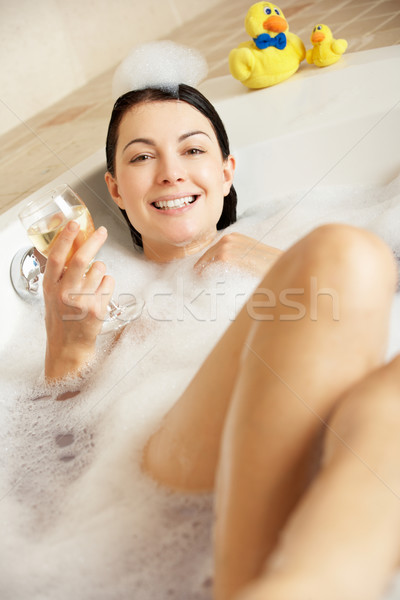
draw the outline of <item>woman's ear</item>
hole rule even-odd
[[[112,176],[110,172],[107,171],[105,174],[105,181],[109,191],[109,193],[113,200],[118,206],[119,208],[124,209],[124,204],[122,199],[119,194],[118,185],[116,179]]]
[[[236,162],[233,156],[229,155],[227,159],[225,160],[223,168],[223,174],[224,196],[226,196],[229,194],[233,181],[236,164]]]

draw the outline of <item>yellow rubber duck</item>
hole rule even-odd
[[[310,39],[314,47],[306,52],[306,59],[309,64],[314,64],[319,67],[324,67],[336,63],[341,57],[346,50],[348,45],[346,39],[341,39],[335,40],[329,27],[323,24],[318,24],[313,29],[312,34]]]
[[[229,53],[229,66],[231,74],[249,88],[263,88],[274,85],[287,79],[298,70],[300,63],[305,57],[306,51],[303,43],[299,37],[289,32],[289,27],[281,9],[269,2],[258,2],[250,7],[245,19],[245,29],[252,39],[252,41],[243,42]]]

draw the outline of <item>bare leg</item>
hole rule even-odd
[[[266,572],[255,585],[236,600],[321,600],[376,600],[380,598],[400,556],[400,356],[393,361],[371,374],[344,397],[329,423],[325,446],[325,457],[321,471],[299,504],[284,530],[278,547],[268,562]]]
[[[389,250],[374,236],[349,227],[327,226],[318,229],[284,255],[266,277],[264,284],[277,298],[276,307],[266,308],[250,306],[254,320],[231,401],[224,432],[218,473],[215,534],[216,570],[215,597],[219,600],[229,600],[246,584],[259,576],[266,558],[277,543],[279,532],[315,474],[316,454],[325,422],[342,393],[382,362],[386,343],[389,310],[395,286],[395,270]],[[306,309],[306,314],[299,319],[299,307],[288,309],[288,299],[294,296],[282,294],[287,289],[298,290],[304,288],[304,294],[298,299]],[[311,283],[312,277],[319,290],[326,290],[318,299],[317,312]],[[339,320],[334,319],[335,297],[339,299]]]

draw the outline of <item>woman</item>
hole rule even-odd
[[[143,469],[160,484],[183,491],[216,490],[215,544],[215,599],[220,600],[359,599],[379,598],[399,559],[400,483],[398,430],[400,423],[400,358],[383,366],[390,307],[396,283],[396,271],[390,250],[374,235],[348,226],[328,225],[317,229],[283,253],[236,233],[216,239],[217,232],[235,219],[235,201],[232,185],[235,164],[221,122],[208,102],[194,89],[181,85],[177,93],[150,89],[126,94],[115,103],[107,140],[108,166],[106,181],[111,196],[129,220],[133,237],[150,262],[169,262],[191,254],[198,257],[195,269],[206,269],[212,262],[221,260],[257,271],[262,278],[258,287],[143,449]],[[46,374],[48,380],[80,374],[95,352],[95,342],[114,286],[102,263],[94,262],[85,276],[89,264],[107,238],[102,226],[77,250],[64,273],[65,260],[79,229],[72,222],[63,230],[49,255],[44,281],[47,335]],[[83,315],[81,320],[69,319],[70,315]],[[77,298],[71,305],[70,292]]]

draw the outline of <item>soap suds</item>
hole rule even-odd
[[[206,77],[208,69],[206,61],[200,52],[192,48],[177,44],[168,40],[139,44],[131,50],[115,71],[112,84],[112,93],[114,100],[129,91],[143,89],[148,87],[166,89],[174,91],[182,83],[195,87]]]
[[[54,398],[73,389],[72,381],[58,386],[45,386],[41,381],[45,342],[42,307],[28,308],[29,319],[20,323],[14,339],[20,340],[3,355],[0,366],[2,384],[0,408],[0,517],[2,524],[2,543],[0,547],[0,597],[4,600],[65,600],[154,599],[210,600],[212,596],[212,495],[179,494],[166,491],[140,472],[140,457],[144,444],[182,392],[256,284],[256,279],[242,272],[217,264],[201,275],[193,274],[194,256],[165,266],[151,265],[137,252],[116,253],[111,239],[103,259],[117,282],[116,294],[137,294],[146,301],[140,319],[128,326],[110,354],[106,335],[99,341],[98,360],[91,367],[91,374],[79,385],[81,393],[63,402]],[[345,222],[366,227],[384,238],[399,256],[400,189],[399,178],[387,186],[373,188],[331,187],[274,199],[249,211],[231,228],[283,249],[323,222]],[[397,294],[392,318],[390,354],[400,350],[399,298]]]

